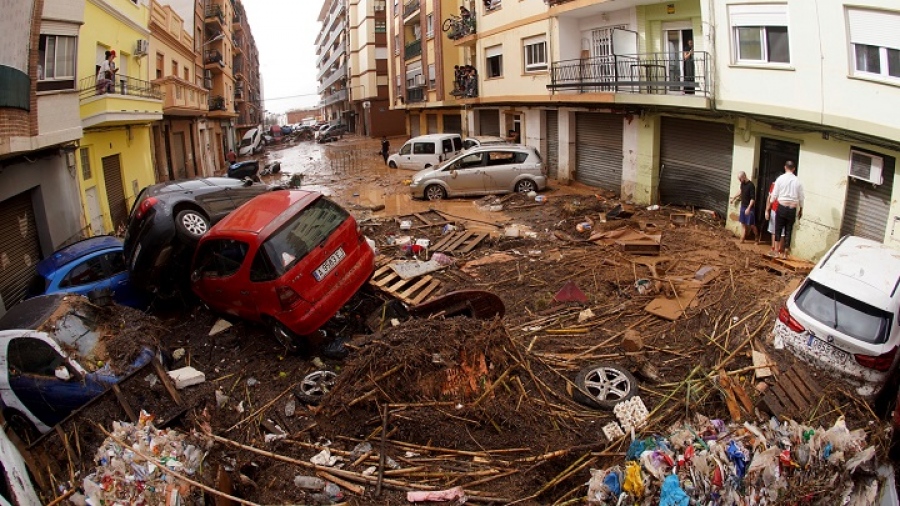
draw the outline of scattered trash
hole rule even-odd
[[[256,386],[259,382],[258,380],[252,377],[251,377],[246,381],[248,387],[252,387]]]
[[[656,211],[660,209],[660,206],[655,204],[655,205],[648,206],[647,209],[649,211]]]
[[[172,356],[173,360],[177,362],[177,361],[182,359],[184,357],[185,353],[185,349],[183,348],[177,348],[172,352]]]
[[[228,397],[221,388],[220,388],[215,391],[215,395],[216,403],[217,407],[220,408],[224,407],[227,403],[229,399],[229,395]]]
[[[632,329],[625,331],[622,338],[621,345],[624,351],[632,353],[641,351],[644,346],[643,340],[639,332]]]
[[[538,203],[543,203],[547,201],[547,197],[543,195],[538,195],[533,199]]]
[[[442,235],[446,235],[450,233],[454,232],[458,229],[455,225],[451,224],[445,224],[442,229]]]
[[[338,462],[343,459],[339,456],[331,454],[330,450],[326,448],[311,458],[310,461],[312,464],[324,466],[329,467],[333,467]]]
[[[208,335],[211,336],[215,335],[224,331],[233,326],[229,321],[219,318],[210,330]],[[184,352],[182,348],[182,357]],[[179,356],[176,360],[180,359]]]
[[[532,199],[533,201],[537,195],[537,194],[534,190],[527,192],[526,195],[528,199]]]
[[[407,492],[407,501],[412,502],[421,502],[430,501],[443,502],[456,500],[460,503],[466,502],[466,497],[462,487],[458,486],[450,489],[435,491],[411,491]]]
[[[594,317],[595,316],[592,310],[590,309],[586,309],[582,311],[581,311],[578,316],[578,322],[581,323],[590,319]]]
[[[63,381],[67,381],[71,378],[71,374],[65,365],[61,365],[55,369],[54,372],[55,377]]]
[[[192,367],[187,366],[182,368],[174,370],[168,372],[169,377],[174,381],[176,389],[182,389],[205,382],[205,374]]]
[[[625,434],[622,430],[618,423],[613,421],[603,426],[603,432],[607,439],[612,442],[621,437],[625,436]]]
[[[587,303],[587,297],[582,290],[578,288],[574,281],[568,281],[563,286],[554,296],[554,300],[558,302],[574,302]]]
[[[434,272],[438,271],[446,267],[446,266],[433,259],[428,261],[412,260],[395,260],[389,264],[390,268],[403,280],[408,280]]]
[[[311,476],[297,475],[294,479],[294,485],[299,488],[306,490],[310,490],[319,491],[325,489],[326,481],[320,478]]]
[[[591,231],[592,227],[591,223],[587,222],[582,222],[576,225],[576,230],[581,233]]]
[[[504,237],[509,237],[514,238],[519,237],[520,233],[520,228],[516,225],[511,225],[513,226],[509,226],[504,229]]]
[[[647,279],[638,279],[634,285],[637,291],[641,295],[645,295],[651,292],[653,286],[651,281]]]
[[[634,430],[639,429],[646,423],[649,413],[640,396],[635,396],[614,405],[613,411],[625,433],[630,433]]]
[[[296,411],[296,402],[292,399],[291,399],[286,402],[284,410],[285,416],[290,417],[294,416],[294,415]]]
[[[455,259],[441,252],[433,253],[431,260],[437,263],[442,266],[449,266],[455,264]]]

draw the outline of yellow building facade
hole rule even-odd
[[[86,223],[93,235],[120,232],[127,221],[128,212],[141,188],[156,182],[151,135],[151,124],[162,119],[163,103],[159,85],[150,82],[149,41],[149,8],[145,0],[86,0],[85,15],[79,38],[77,68],[79,77],[80,111],[84,132],[77,157],[80,191]],[[97,73],[107,51],[115,51],[117,71],[111,83],[98,82]]]

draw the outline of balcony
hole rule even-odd
[[[223,56],[220,51],[213,49],[209,49],[204,52],[204,59],[205,69],[215,70],[222,71],[226,65]]]
[[[343,90],[338,90],[323,98],[319,105],[322,107],[326,106],[342,101],[346,101],[348,98],[348,90],[342,89]]]
[[[211,90],[213,87],[213,82],[212,78],[208,77],[209,78],[204,78],[203,83],[204,88],[207,90]]]
[[[163,112],[162,93],[159,85],[146,81],[126,76],[118,76],[117,82],[113,83],[103,79],[98,83],[96,76],[90,76],[81,80],[79,86],[80,110],[83,128],[132,124],[161,120]]]
[[[446,32],[449,39],[452,40],[457,41],[476,33],[476,24],[474,15],[470,15],[468,19],[460,19],[456,17],[445,19],[441,28],[446,28]]]
[[[153,81],[154,85],[160,86],[163,97],[163,111],[164,115],[185,116],[199,116],[208,111],[208,91],[201,87],[174,76],[169,76],[164,78]]]
[[[412,103],[425,102],[425,90],[424,86],[419,88],[411,88],[407,89],[406,101],[408,104]]]
[[[655,53],[605,56],[553,62],[551,66],[551,83],[546,87],[552,91],[576,91],[580,93],[608,92],[657,95],[691,95],[709,98],[713,96],[709,78],[708,53],[694,51],[693,68],[682,60],[681,53]]]
[[[223,29],[225,25],[225,20],[224,13],[220,5],[216,4],[212,4],[207,6],[204,10],[204,18],[205,22],[210,23],[214,23],[217,19],[219,24]]]
[[[422,43],[421,38],[410,43],[405,45],[404,51],[404,55],[405,61],[416,57],[422,55]]]
[[[403,18],[405,19],[411,16],[416,13],[420,10],[420,0],[410,0],[405,2],[403,8]]]
[[[234,97],[236,102],[244,102],[244,92],[243,88],[237,87],[236,86],[234,93]]]
[[[225,111],[227,110],[225,98],[221,96],[217,95],[209,97],[208,102],[208,109],[210,112],[217,111]]]
[[[347,79],[347,67],[345,63],[339,67],[326,77],[322,80],[317,90],[318,94],[323,94],[330,87],[339,81]]]
[[[236,32],[238,31],[242,31],[243,30],[242,21],[243,23],[243,18],[244,17],[239,14],[235,14],[232,19],[232,30]]]
[[[232,37],[233,46],[235,54],[239,54],[243,53],[243,39],[242,39],[238,37]]]

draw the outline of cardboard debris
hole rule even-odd
[[[752,353],[752,361],[755,372],[756,378],[760,379],[772,376],[773,374],[771,367],[773,363],[766,353],[761,351],[753,350]]]
[[[407,280],[446,268],[446,266],[432,259],[428,261],[410,260],[400,260],[392,262],[389,266],[402,280]]]
[[[615,245],[619,247],[621,251],[634,254],[645,254],[658,255],[660,251],[661,239],[661,234],[657,234],[651,235],[640,231],[627,228],[597,233],[590,236],[589,240],[597,243],[609,245]]]
[[[474,268],[476,267],[498,263],[503,263],[516,260],[516,257],[507,253],[495,253],[465,263],[461,268],[462,271],[470,275],[474,275]]]
[[[676,290],[676,296],[672,298],[661,296],[654,299],[645,307],[645,311],[652,314],[671,321],[679,319],[687,308],[691,307],[697,294],[698,294],[702,285],[695,282],[684,283],[681,279],[677,284],[672,280]]]

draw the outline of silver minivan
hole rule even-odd
[[[455,156],[461,152],[463,148],[462,137],[458,134],[429,134],[415,137],[406,142],[396,154],[391,155],[388,159],[388,167],[412,170],[420,170],[438,165],[444,161]]]
[[[428,200],[439,200],[447,197],[535,191],[546,189],[547,183],[546,169],[539,153],[534,147],[518,145],[492,145],[472,148],[434,168],[425,169],[415,174],[410,185],[411,194],[415,198],[424,198]]]

